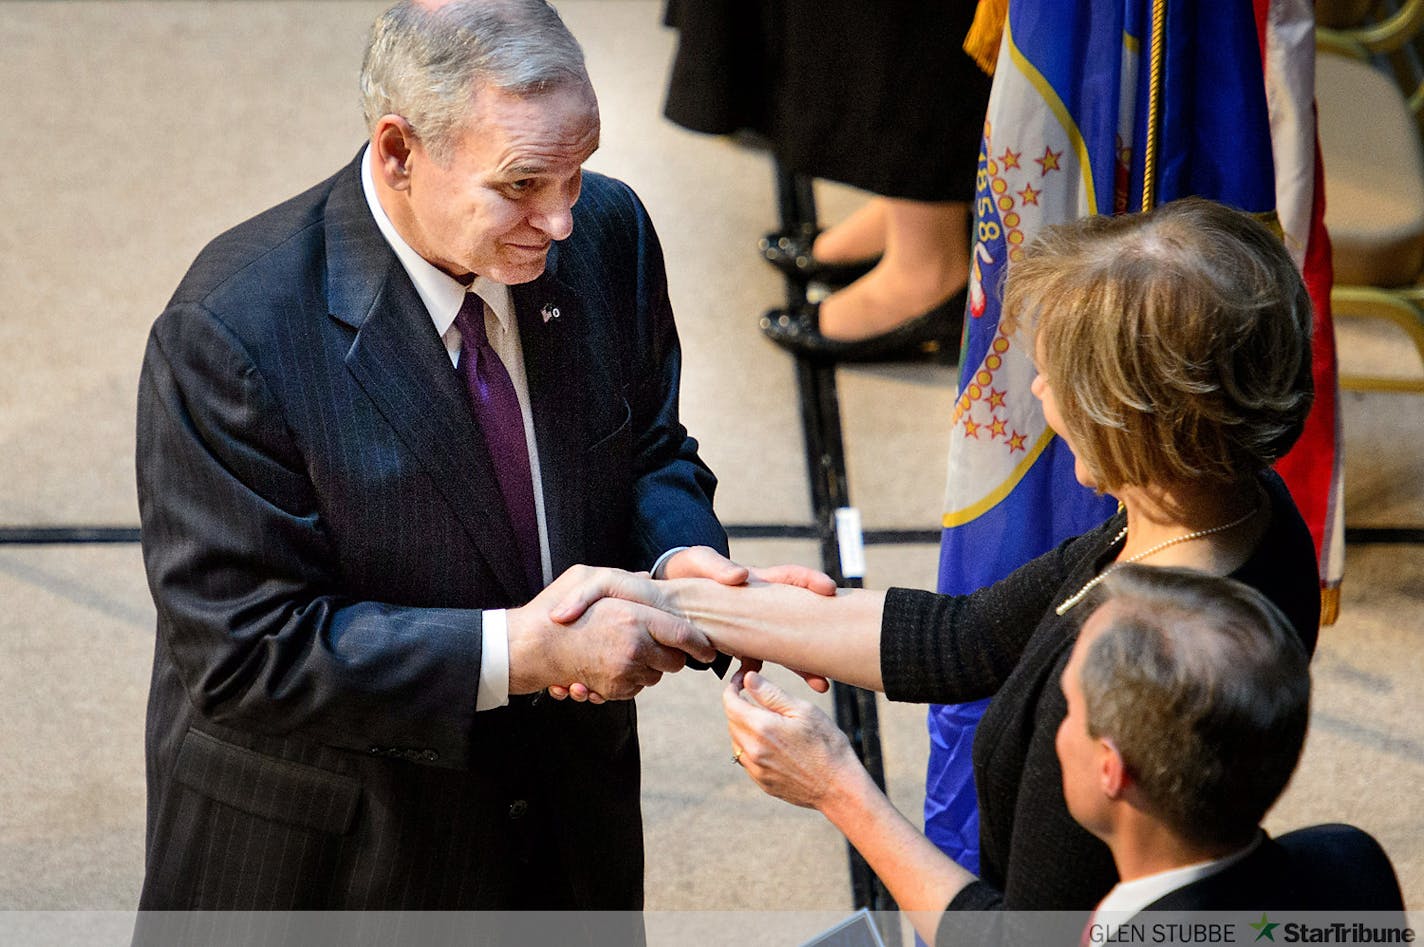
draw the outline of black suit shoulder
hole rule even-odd
[[[639,221],[647,217],[641,202],[629,185],[622,181],[596,172],[584,171],[580,198],[573,208],[575,225],[572,234],[562,245],[594,244],[606,244],[611,241],[632,244]]]
[[[269,267],[281,271],[310,270],[320,249],[325,206],[330,193],[347,169],[292,198],[234,226],[211,240],[199,253],[169,302],[169,308],[185,305],[198,305],[208,309],[221,308],[221,297],[237,298],[238,293],[246,293],[243,309],[262,297],[251,294],[258,287],[270,293],[276,286],[267,271]]]
[[[206,377],[219,370],[251,379],[261,386],[303,388],[309,384],[300,374],[286,371],[295,353],[326,353],[328,362],[336,365],[352,339],[351,331],[329,319],[327,254],[332,231],[329,209],[333,192],[342,186],[360,193],[359,164],[353,163],[328,179],[216,236],[201,250],[151,330],[151,344],[179,360],[204,362],[199,372]]]
[[[1255,851],[1227,869],[1165,895],[1145,909],[1154,912],[1212,910],[1228,911],[1289,910],[1320,911],[1330,910],[1397,911],[1404,908],[1396,876],[1385,851],[1371,835],[1353,826],[1330,824],[1294,831],[1276,839],[1264,838]]]
[[[660,243],[646,208],[631,187],[621,180],[585,171],[580,199],[573,208],[574,220],[572,235],[556,244],[547,270],[552,278],[578,290],[578,294],[590,297],[589,310],[601,312],[608,320],[604,327],[609,338],[615,341],[624,363],[638,366],[634,375],[647,377],[658,373],[656,365],[680,365]]]

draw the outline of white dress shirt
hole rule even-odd
[[[1095,910],[1091,923],[1101,925],[1102,940],[1108,940],[1119,927],[1148,906],[1171,892],[1223,871],[1251,854],[1261,844],[1262,836],[1259,832],[1254,840],[1242,850],[1218,859],[1156,873],[1115,885]]]

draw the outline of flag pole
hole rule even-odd
[[[1148,126],[1146,133],[1141,208],[1145,212],[1155,207],[1156,193],[1157,162],[1160,143],[1160,106],[1164,81],[1166,17],[1167,0],[1154,0],[1152,7],[1152,22],[1149,81]]]

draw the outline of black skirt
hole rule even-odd
[[[665,116],[694,131],[718,134],[752,132],[765,139],[788,170],[844,183],[882,195],[922,201],[971,201],[990,81],[960,48],[973,17],[973,0],[668,0],[664,21],[679,30],[679,45],[670,76]]]

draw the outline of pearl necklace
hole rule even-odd
[[[1259,504],[1246,514],[1232,522],[1201,530],[1190,532],[1164,541],[1126,559],[1112,564],[1091,579],[1080,589],[1054,609],[1057,615],[1062,616],[1079,603],[1114,571],[1124,565],[1138,562],[1169,547],[1233,529],[1247,522],[1259,512],[1261,508]],[[1115,545],[1127,535],[1128,527],[1124,526],[1109,545]]]

